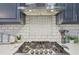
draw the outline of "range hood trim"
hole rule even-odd
[[[24,14],[29,15],[55,15],[61,12],[63,10],[61,9],[56,9],[58,8],[50,9],[29,9],[26,8],[21,10]],[[28,11],[31,10],[33,11]],[[52,10],[54,11],[51,11]]]

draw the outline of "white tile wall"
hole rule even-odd
[[[73,30],[71,29],[75,30],[73,29],[78,30],[79,28],[79,24],[66,24],[64,25],[59,25],[60,29],[64,29]]]
[[[3,32],[13,34],[15,35],[20,34],[22,35],[22,39],[26,41],[34,41],[32,40],[37,41],[46,41],[44,40],[51,41],[56,41],[60,42],[61,41],[61,37],[59,31],[58,32],[59,28],[56,24],[55,17],[56,16],[26,16],[26,24],[24,25],[0,25],[0,32]]]

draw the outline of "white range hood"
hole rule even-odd
[[[26,14],[27,15],[55,15],[63,10],[59,9],[56,9],[58,8],[52,9],[31,9],[25,8],[21,10],[23,11],[22,12]]]
[[[19,9],[24,13],[27,15],[55,15],[63,10],[61,9],[63,8],[53,6],[56,4],[52,3],[29,3],[31,4],[26,3],[25,6],[21,6],[17,8]]]

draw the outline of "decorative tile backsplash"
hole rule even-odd
[[[46,40],[51,41],[61,41],[61,36],[59,32],[59,29],[70,29],[68,30],[73,29],[79,29],[79,25],[56,25],[56,23],[55,16],[26,16],[26,24],[25,25],[17,24],[19,25],[15,24],[11,25],[13,24],[9,25],[11,24],[6,25],[8,24],[2,25],[0,25],[0,32],[4,32],[5,33],[14,35],[21,34],[22,35],[22,39],[26,41],[34,41],[32,40],[36,41],[34,40],[39,41],[37,40],[42,41]]]

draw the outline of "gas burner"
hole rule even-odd
[[[15,54],[20,53],[25,53],[27,55],[53,55],[56,54],[54,55],[58,54],[56,55],[61,54],[69,55],[69,53],[68,53],[64,50],[62,46],[61,46],[56,42],[42,41],[33,41],[31,42],[24,42],[23,44],[18,50]]]

